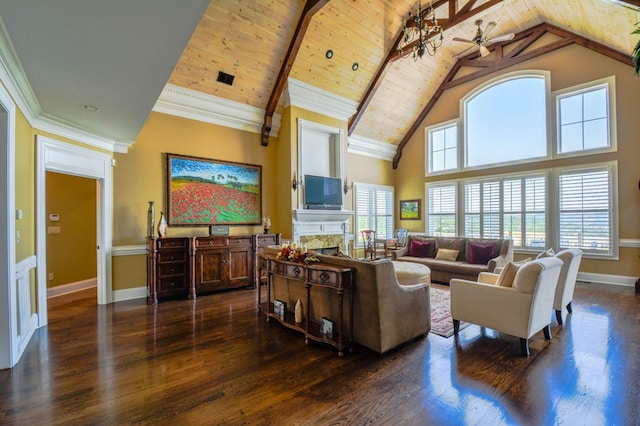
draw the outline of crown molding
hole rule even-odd
[[[339,119],[346,122],[357,111],[358,103],[303,82],[289,77],[286,92],[286,106],[290,105],[303,108],[308,110],[334,118]]]
[[[382,159],[388,161],[392,161],[397,151],[397,146],[395,145],[358,135],[353,135],[349,137],[348,152],[350,153]]]
[[[153,109],[153,111],[237,129],[260,134],[264,118],[265,110],[259,108],[174,85],[167,83]],[[272,134],[277,137],[281,121],[281,114],[274,114],[273,119]]]
[[[0,16],[0,79],[26,118],[31,127],[37,130],[48,132],[75,140],[93,147],[112,152],[125,152],[134,141],[117,141],[111,138],[98,135],[87,129],[57,117],[48,114],[44,112],[27,78],[10,38],[4,22]]]

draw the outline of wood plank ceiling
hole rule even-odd
[[[617,52],[621,60],[630,62],[629,55],[638,38],[630,34],[639,18],[640,0],[433,0],[437,16],[444,28],[444,42],[435,55],[414,61],[411,56],[388,62],[395,54],[395,49],[408,12],[417,8],[415,0],[311,0],[307,2],[302,0],[212,0],[210,5],[170,78],[169,83],[264,109],[269,105],[270,96],[275,96],[270,105],[279,114],[286,102],[277,89],[278,77],[289,76],[345,98],[361,105],[361,111],[351,119],[349,133],[383,142],[402,146],[415,130],[416,119],[420,116],[467,49],[469,45],[453,41],[454,37],[472,38],[476,30],[475,19],[498,23],[492,33],[494,37],[506,33],[523,33],[534,26],[546,23]],[[305,11],[305,6],[313,12],[297,40],[292,40]],[[235,76],[233,87],[217,82],[218,70]],[[286,56],[295,41],[298,45],[295,54]],[[325,54],[331,48],[334,57],[327,59]],[[354,63],[358,64],[357,72],[351,69]],[[485,60],[496,60],[494,53]]]

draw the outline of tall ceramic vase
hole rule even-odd
[[[149,201],[149,205],[147,215],[148,215],[147,220],[147,237],[152,238],[153,238],[154,234],[155,216],[155,210],[154,203],[153,201]]]
[[[162,211],[161,214],[157,229],[158,230],[158,234],[160,238],[164,238],[167,234],[168,225],[164,214]]]

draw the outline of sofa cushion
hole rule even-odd
[[[496,281],[496,285],[501,286],[508,287],[512,287],[513,282],[516,274],[520,266],[510,261],[502,270]]]
[[[458,255],[456,260],[461,261],[466,261],[466,246],[467,238],[456,238],[436,237],[436,250],[441,248],[445,249],[458,250]]]
[[[438,248],[437,253],[435,259],[440,260],[452,261],[456,261],[457,258],[459,254],[459,250],[440,248]]]
[[[487,264],[489,260],[496,256],[496,251],[497,243],[480,243],[469,241],[467,247],[468,262],[472,264]]]
[[[432,237],[427,237],[414,235],[410,235],[408,240],[408,244],[407,244],[410,248],[410,241],[417,241],[423,243],[429,243],[428,250],[428,255],[427,257],[435,258],[436,252],[436,239]]]
[[[551,257],[555,256],[555,252],[554,252],[553,248],[549,248],[549,249],[538,254],[535,259],[539,259],[547,257]]]
[[[425,241],[420,241],[413,239],[411,239],[410,246],[408,255],[411,256],[424,258],[429,256],[430,252],[431,242]]]

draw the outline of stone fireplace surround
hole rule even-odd
[[[296,241],[312,250],[337,247],[343,253],[348,254],[350,235],[350,221],[354,212],[346,210],[326,210],[298,209],[292,211],[292,241]]]

